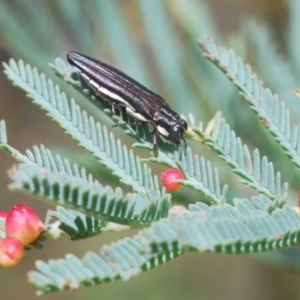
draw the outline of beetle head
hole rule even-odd
[[[169,134],[168,139],[173,142],[178,144],[183,137],[184,132],[187,130],[187,123],[184,119],[180,119],[178,123],[175,124]]]

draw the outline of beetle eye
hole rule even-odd
[[[180,122],[183,126],[186,131],[188,126],[188,125],[186,121],[187,120],[181,119],[180,118]]]
[[[175,125],[172,129],[168,138],[169,138],[169,140],[175,143],[178,143],[182,137],[184,131],[181,124],[176,124],[178,125]]]

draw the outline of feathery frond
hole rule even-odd
[[[288,184],[284,183],[282,186],[280,172],[274,173],[274,166],[265,156],[261,158],[258,149],[255,149],[251,157],[250,152],[247,146],[242,144],[241,140],[230,128],[225,119],[221,117],[221,113],[217,113],[213,120],[208,124],[206,130],[199,127],[193,128],[194,132],[200,137],[207,146],[217,153],[219,157],[227,163],[231,167],[234,172],[242,178],[240,182],[251,187],[260,193],[265,195],[273,201],[273,207],[279,206],[280,207],[284,205],[286,201],[288,189]]]
[[[57,204],[79,210],[89,215],[111,221],[127,224],[147,224],[154,220],[167,216],[170,198],[168,194],[164,195],[159,199],[154,191],[150,190],[146,193],[130,194],[124,196],[122,190],[118,188],[114,190],[108,186],[104,187],[99,183],[91,179],[83,178],[86,176],[77,177],[71,176],[69,173],[61,172],[54,173],[46,169],[31,165],[31,166],[20,164],[19,166],[12,169],[10,175],[13,182],[10,187],[16,189],[29,192],[40,196]]]
[[[95,235],[101,234],[105,228],[107,226],[108,222],[89,216],[74,210],[66,209],[60,206],[58,206],[55,211],[49,211],[47,214],[47,220],[46,224],[49,223],[51,227],[53,218],[59,221],[59,229],[63,231],[66,234],[70,236],[72,240],[77,240],[86,238],[91,237]],[[52,232],[48,228],[48,232]]]
[[[187,211],[181,214],[171,214],[168,218],[153,223],[149,228],[141,230],[137,236],[125,239],[102,248],[99,255],[90,252],[81,260],[72,255],[67,255],[65,259],[52,260],[47,263],[39,261],[36,265],[38,271],[29,272],[29,281],[42,293],[51,292],[57,290],[70,290],[116,280],[125,280],[135,275],[160,265],[188,251],[224,253],[246,253],[261,252],[273,249],[278,249],[299,243],[300,225],[300,216],[292,208],[277,209],[270,214],[266,210],[258,211],[248,199],[235,199],[234,206],[226,204],[219,206],[208,206],[204,204],[191,205],[191,211]],[[267,207],[271,201],[266,196],[256,197],[255,203],[257,199]],[[76,272],[71,274],[68,270],[72,270],[76,265]]]
[[[45,148],[43,145],[39,148],[35,146],[32,151],[27,150],[25,156],[4,142],[7,141],[4,120],[0,124],[0,147],[7,151],[12,155],[20,162],[26,164],[13,169],[11,176],[15,178],[17,182],[12,188],[26,190],[44,197],[50,201],[74,208],[79,209],[85,213],[95,215],[110,220],[119,221],[124,223],[137,224],[150,222],[152,219],[166,217],[169,206],[170,196],[166,194],[159,196],[156,190],[152,189],[147,189],[145,193],[141,192],[137,194],[130,194],[125,197],[121,189],[117,187],[115,194],[110,187],[103,188],[91,175],[87,175],[85,169],[79,169],[77,165],[71,166],[68,160],[62,160],[58,155],[54,158],[50,150]]]
[[[45,224],[49,226],[47,233],[56,237],[58,236],[57,231],[57,227],[63,232],[71,237],[72,240],[76,240],[88,238],[108,231],[118,231],[125,230],[129,229],[129,226],[110,222],[104,221],[100,219],[89,216],[75,210],[70,209],[66,209],[58,205],[55,211],[48,211]],[[58,227],[55,221],[53,224],[53,219],[59,221],[59,225]],[[51,227],[54,227],[54,232],[52,231]]]
[[[294,105],[297,104],[294,95],[290,92],[298,86],[298,78],[293,69],[293,65],[288,60],[288,58],[281,54],[280,51],[274,42],[274,34],[269,27],[264,24],[256,22],[247,27],[247,33],[249,38],[249,42],[259,69],[259,73],[266,78],[267,83],[270,87],[272,89],[276,90],[276,93],[282,97],[289,108],[297,107]],[[298,118],[297,109],[290,111],[292,119]]]
[[[295,124],[291,127],[290,114],[289,109],[285,106],[284,102],[280,101],[277,96],[272,94],[270,90],[263,87],[262,83],[256,78],[256,74],[252,73],[252,68],[248,65],[244,66],[243,61],[238,56],[237,58],[232,50],[227,50],[224,48],[217,48],[211,39],[209,37],[204,40],[199,41],[205,57],[214,63],[219,69],[223,71],[228,78],[232,81],[241,92],[241,94],[248,102],[252,110],[258,115],[261,120],[263,125],[271,132],[277,142],[285,151],[295,165],[300,169],[300,135],[299,124]]]

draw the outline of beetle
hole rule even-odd
[[[119,70],[98,60],[71,50],[67,55],[68,62],[78,71],[80,75],[97,94],[106,101],[108,101],[117,109],[125,112],[136,119],[135,125],[139,125],[145,123],[151,123],[155,126],[152,135],[153,152],[157,155],[157,134],[161,135],[166,139],[178,145],[179,145],[182,138],[186,147],[186,143],[183,136],[186,131],[188,126],[186,121],[170,108],[164,98],[146,88],[146,87]]]

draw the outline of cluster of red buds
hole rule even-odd
[[[37,213],[33,209],[28,206],[24,204],[18,204],[13,206],[9,212],[0,211],[0,217],[5,223],[5,229],[6,237],[0,239],[0,266],[7,267],[12,267],[19,263],[24,255],[25,251],[24,249],[24,245],[34,242],[45,229],[44,225]]]

